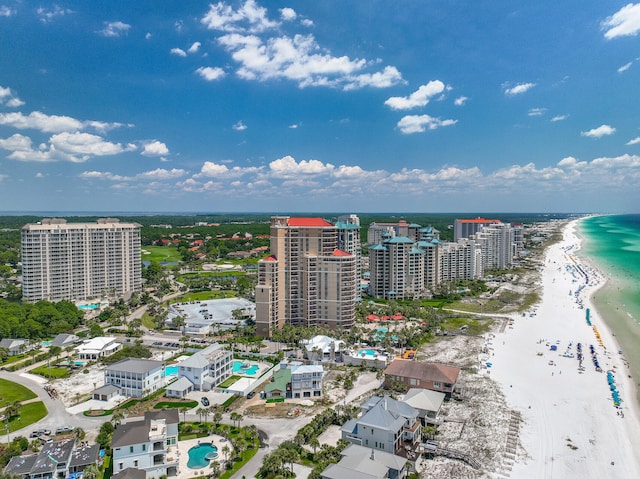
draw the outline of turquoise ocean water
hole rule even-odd
[[[630,371],[635,380],[636,386],[640,386],[640,215],[612,215],[586,218],[580,222],[579,233],[583,240],[580,255],[593,264],[607,279],[607,285],[596,292],[593,299],[597,312],[616,336],[625,357],[630,362]]]

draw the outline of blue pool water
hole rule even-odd
[[[165,376],[170,376],[179,374],[178,373],[178,366],[166,366],[165,369]]]
[[[233,373],[238,374],[255,375],[259,368],[257,365],[252,365],[248,368],[244,368],[242,367],[243,363],[242,361],[234,361],[233,364]]]
[[[189,449],[188,454],[189,457],[187,467],[193,469],[198,469],[206,467],[211,459],[215,459],[217,456],[217,447],[212,445],[209,443],[203,443]]]
[[[100,308],[100,304],[96,303],[94,304],[87,304],[76,306],[79,308],[77,309],[87,310],[91,310]]]
[[[373,350],[369,349],[365,350],[360,350],[358,351],[359,355],[375,356],[376,354],[377,353]]]

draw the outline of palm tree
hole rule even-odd
[[[18,416],[20,411],[21,406],[21,402],[19,401],[13,401],[6,406],[4,413],[6,418],[10,419],[15,416]]]
[[[218,424],[219,426],[221,419],[222,421],[222,414],[221,412],[216,410],[213,416],[213,419],[217,426]]]
[[[124,414],[122,410],[115,410],[110,421],[116,426],[120,425],[122,421],[124,418]]]
[[[220,464],[219,462],[214,460],[215,461],[211,461],[210,466],[211,470],[212,468],[211,474],[214,478],[218,477],[218,476],[220,472]]]
[[[97,479],[98,476],[100,471],[99,470],[98,466],[95,464],[91,464],[84,469],[83,474],[83,478],[86,479]]]
[[[318,438],[315,436],[314,436],[309,440],[309,444],[313,449],[314,456],[316,453],[316,449],[321,446],[320,445]]]
[[[230,451],[230,449],[228,445],[224,445],[221,450],[224,455],[225,459],[225,463],[228,459],[228,455]]]
[[[196,411],[196,415],[197,413],[199,417],[199,421],[202,422],[202,417],[206,410],[205,408],[199,407]]]
[[[186,412],[190,409],[187,407],[181,407],[180,410],[183,414],[183,422],[186,422]]]
[[[75,427],[73,430],[74,438],[75,436],[76,441],[81,441],[85,439],[86,434],[83,428],[79,427]]]

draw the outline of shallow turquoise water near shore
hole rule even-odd
[[[613,215],[587,218],[581,221],[578,230],[583,240],[579,254],[598,268],[607,280],[606,286],[598,290],[593,296],[594,304],[598,313],[614,334],[630,366],[630,372],[635,379],[636,387],[640,385],[640,215]],[[640,402],[640,388],[637,393]]]

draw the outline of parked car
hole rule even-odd
[[[255,391],[252,391],[248,393],[247,397],[248,399],[252,399],[255,395],[256,394]]]
[[[206,407],[208,407],[210,405],[209,401],[207,397],[202,397],[201,400],[201,404]]]
[[[74,429],[70,426],[60,426],[56,428],[56,434],[62,434],[66,433],[74,431],[72,430]]]

